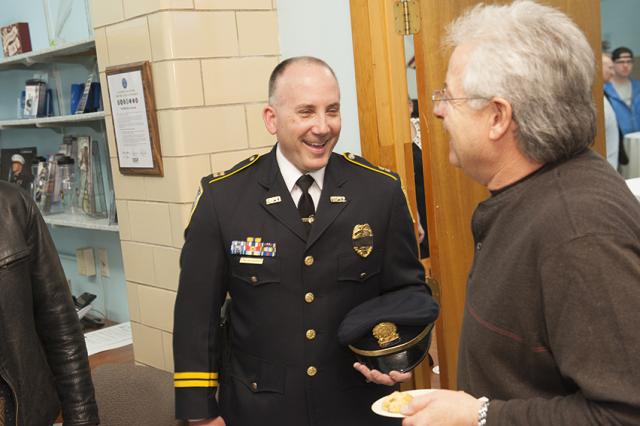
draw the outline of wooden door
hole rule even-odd
[[[427,204],[429,241],[431,257],[431,273],[437,284],[436,292],[441,301],[441,313],[437,326],[437,337],[441,387],[454,389],[456,385],[456,368],[459,336],[464,307],[466,280],[473,256],[473,241],[470,229],[471,215],[477,204],[488,196],[486,189],[473,181],[448,163],[448,138],[440,121],[432,115],[431,93],[440,88],[444,81],[450,52],[441,50],[441,42],[446,25],[468,8],[480,2],[476,0],[418,0],[421,23],[419,32],[414,35],[420,118],[425,172],[425,195]],[[399,55],[387,52],[392,48],[403,49],[402,44],[393,34],[392,15],[389,11],[393,0],[351,0],[351,10],[362,151],[370,160],[404,173],[404,181],[410,194],[414,190],[413,179],[405,166],[406,158],[385,156],[378,147],[383,139],[385,144],[393,143],[396,149],[387,147],[384,151],[398,153],[407,142],[406,133],[396,132],[401,138],[389,139],[390,132],[383,138],[378,128],[370,123],[396,123],[397,127],[409,122],[405,104],[399,104],[400,96],[406,100],[406,80],[397,77],[399,67],[404,68],[404,54],[401,63],[394,63]],[[543,2],[566,12],[584,31],[595,52],[597,67],[593,91],[598,113],[598,132],[594,149],[604,155],[602,77],[600,61],[600,2],[596,0],[548,0]],[[395,99],[395,104],[382,102],[376,93],[385,93],[387,97]],[[416,386],[425,383],[425,378],[416,377]],[[428,375],[428,369],[417,370],[417,375]]]

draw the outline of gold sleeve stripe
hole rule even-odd
[[[383,171],[358,162],[349,158],[349,153],[343,153],[343,157],[348,161],[359,166],[372,171],[382,174],[391,178],[395,181],[399,180],[398,179],[398,178],[391,174]]]
[[[174,387],[179,388],[205,387],[218,387],[218,380],[181,380],[179,381],[174,381]]]
[[[241,171],[250,166],[254,163],[259,159],[261,155],[259,154],[255,154],[250,162],[243,166],[229,173],[225,173],[225,174],[219,177],[213,179],[209,181],[209,184],[213,183],[220,180],[227,178]]]
[[[174,379],[178,380],[181,379],[218,379],[218,373],[214,372],[180,372],[178,373],[174,373]]]

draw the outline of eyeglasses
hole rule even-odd
[[[474,100],[479,99],[488,100],[487,98],[481,97],[463,97],[453,98],[447,97],[447,92],[446,88],[434,91],[431,98],[435,106],[440,102],[458,101],[469,100]]]

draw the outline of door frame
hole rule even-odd
[[[470,227],[471,216],[478,203],[488,197],[488,191],[448,163],[448,138],[440,121],[432,116],[431,92],[440,88],[444,80],[450,52],[441,50],[441,38],[447,24],[467,8],[481,2],[477,0],[416,0],[421,18],[420,30],[414,36],[415,55],[424,173],[424,182],[431,261],[431,287],[441,306],[441,313],[436,325],[441,388],[455,389],[458,345],[463,315],[467,275],[472,261],[474,248]],[[407,101],[406,65],[404,53],[404,35],[396,33],[394,27],[393,0],[350,0],[356,82],[362,154],[370,161],[398,172],[404,182],[413,211],[415,211],[415,193],[410,145],[409,115]],[[593,95],[598,114],[597,123],[598,130],[593,150],[605,155],[601,60],[600,4],[598,0],[548,0],[544,2],[565,11],[584,31],[594,51],[597,65],[593,88]],[[423,387],[429,384],[430,371],[427,366],[414,371],[414,386]]]

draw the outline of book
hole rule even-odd
[[[75,114],[80,114],[84,113],[88,102],[92,84],[93,77],[94,73],[90,73],[84,85],[83,92],[78,102],[76,109]]]
[[[29,52],[32,50],[28,23],[20,22],[18,23],[14,23],[0,28],[0,38],[2,42],[4,56],[7,57],[23,53]]]
[[[47,116],[47,86],[44,81],[36,79],[31,79],[26,81],[25,90],[25,97],[23,114],[23,118],[33,118]]]

